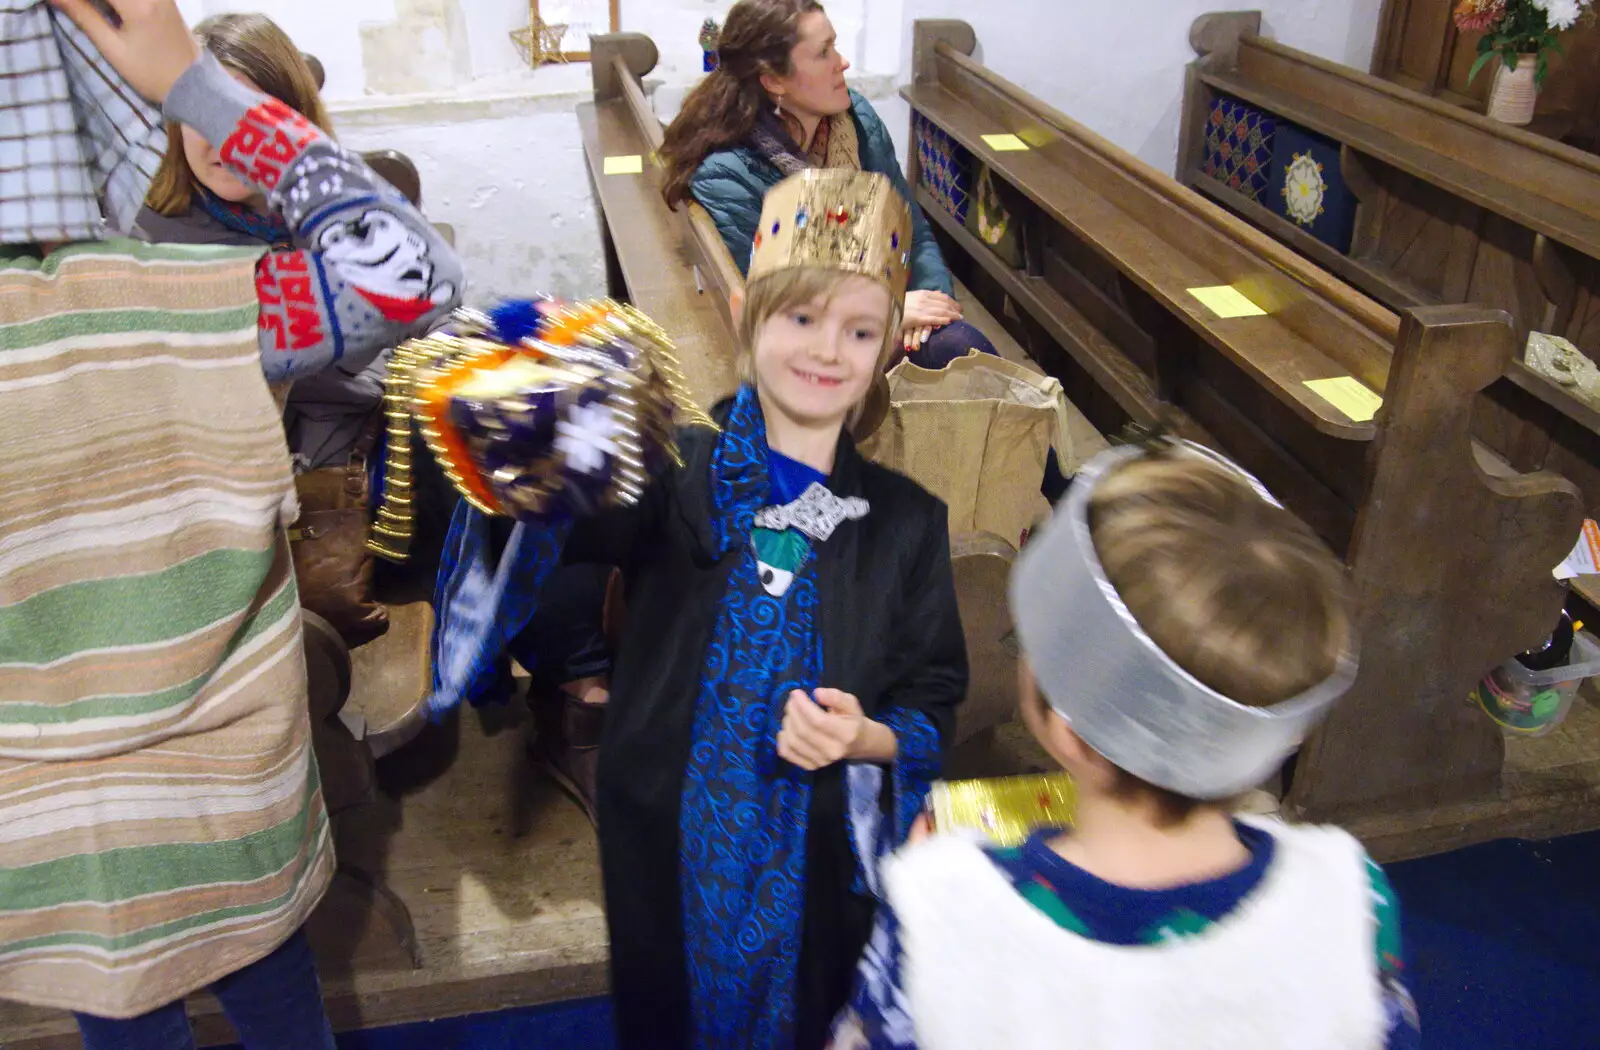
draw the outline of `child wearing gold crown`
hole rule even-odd
[[[1267,779],[1354,679],[1353,621],[1342,567],[1299,522],[1236,466],[1199,447],[1181,443],[1150,450],[1124,446],[1085,466],[1052,521],[1035,536],[1013,571],[1011,605],[1023,651],[1021,714],[1035,737],[1074,779],[1077,799],[1072,829],[1043,828],[1016,849],[987,848],[953,834],[939,834],[908,848],[884,865],[887,893],[851,1005],[838,1021],[833,1050],[941,1050],[947,1048],[1146,1050],[1397,1050],[1420,1045],[1416,1011],[1401,983],[1397,911],[1388,882],[1355,840],[1341,830],[1232,817],[1225,801]]]
[[[912,481],[862,459],[845,430],[896,342],[910,247],[909,209],[885,176],[850,172],[808,171],[780,183],[767,196],[746,289],[735,305],[744,386],[713,412],[719,428],[688,428],[678,437],[682,464],[657,474],[635,504],[570,524],[561,560],[620,565],[627,581],[627,612],[600,751],[597,802],[617,1024],[622,1048],[818,1049],[845,999],[875,911],[876,861],[904,837],[937,770],[968,675],[952,575],[946,508]],[[533,596],[564,530],[524,523],[506,548],[516,564],[479,577],[520,581]],[[439,706],[474,693],[473,675],[495,656],[479,635],[441,642]],[[506,605],[492,598],[494,639],[515,636],[522,623],[506,622]],[[453,535],[469,531],[480,512],[463,505]],[[455,620],[450,595],[469,591],[446,579],[444,620]],[[484,601],[465,600],[464,623]]]

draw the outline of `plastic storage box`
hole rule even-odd
[[[1567,665],[1543,671],[1531,671],[1513,658],[1485,676],[1473,693],[1473,698],[1482,709],[1509,732],[1521,736],[1537,736],[1551,731],[1564,720],[1582,681],[1600,673],[1600,646],[1586,631],[1574,635],[1572,652]]]

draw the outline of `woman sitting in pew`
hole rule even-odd
[[[153,243],[198,244],[282,248],[292,243],[287,221],[269,206],[266,193],[247,185],[228,170],[215,147],[191,126],[170,123],[167,150],[137,222],[136,235]],[[360,368],[348,368],[341,362],[296,383],[289,393],[284,420],[290,448],[301,470],[343,465],[378,415],[387,360],[386,352]],[[331,136],[331,126],[313,74],[302,55],[281,28],[263,14],[236,13],[207,18],[194,28],[200,42],[236,80],[285,104]]]
[[[835,31],[817,0],[739,0],[730,11],[719,38],[719,65],[687,98],[681,112],[667,129],[660,154],[666,173],[664,196],[672,208],[692,197],[708,210],[741,272],[747,271],[765,193],[784,178],[807,168],[842,168],[885,173],[913,210],[913,242],[905,248],[911,275],[902,324],[902,345],[916,365],[937,369],[973,350],[996,353],[986,336],[962,319],[962,309],[953,296],[953,281],[927,221],[916,206],[897,159],[889,133],[870,103],[845,85],[848,62],[835,48]]]

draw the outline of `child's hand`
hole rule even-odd
[[[857,701],[855,717],[832,714],[814,702],[803,691],[795,690],[789,696],[777,743],[778,756],[805,770],[817,770],[844,759],[861,731],[861,723],[866,721]]]
[[[897,743],[892,730],[865,717],[858,697],[835,689],[818,689],[815,702],[802,691],[796,690],[789,695],[777,743],[778,756],[803,769],[816,770],[842,760],[893,761],[897,752]]]
[[[137,92],[153,102],[163,103],[175,82],[199,56],[199,46],[173,0],[111,0],[110,6],[120,18],[121,26],[115,26],[87,0],[52,0],[53,5],[77,24],[111,64]]]

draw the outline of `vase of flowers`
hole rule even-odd
[[[1486,112],[1492,118],[1508,124],[1523,126],[1530,123],[1535,113],[1539,88],[1543,83],[1538,71],[1545,60],[1538,54],[1521,53],[1515,57],[1515,65],[1509,68],[1502,64],[1495,66]]]
[[[1548,55],[1562,50],[1556,34],[1573,26],[1591,5],[1592,0],[1459,0],[1454,11],[1454,22],[1460,31],[1481,31],[1477,58],[1469,73],[1469,82],[1492,63],[1494,70],[1487,115],[1506,123],[1526,126],[1533,118],[1538,92],[1548,73]]]

